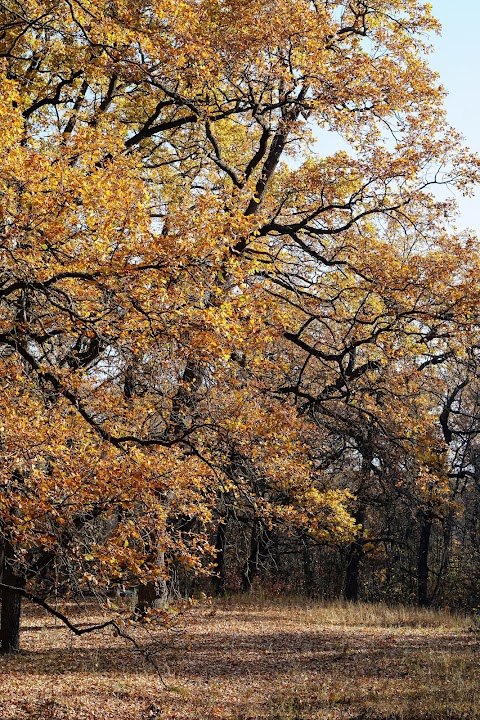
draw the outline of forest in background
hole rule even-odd
[[[161,617],[169,597],[263,588],[270,593],[304,592],[311,597],[379,600],[474,609],[480,602],[480,444],[479,440],[480,248],[474,232],[456,230],[454,192],[473,193],[480,165],[445,119],[441,81],[428,66],[429,45],[439,27],[428,6],[414,0],[41,0],[7,0],[0,5],[0,256],[0,412],[1,650],[6,653],[18,650],[21,601],[26,597],[54,613],[56,600],[95,597],[116,622]],[[313,146],[329,131],[351,149],[323,154]],[[112,596],[135,592],[134,608],[112,609]]]

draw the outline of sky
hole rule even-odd
[[[447,89],[446,108],[450,124],[464,136],[467,147],[480,155],[480,38],[478,30],[480,26],[480,0],[429,0],[432,7],[433,14],[442,24],[442,35],[433,35],[430,40],[434,50],[428,59],[432,68],[439,72],[441,84]],[[454,193],[461,213],[455,224],[459,230],[473,228],[480,237],[480,187],[475,198],[465,198],[458,192]],[[319,154],[331,153],[343,149],[351,152],[351,148],[337,136],[326,131],[317,130],[315,148]],[[443,192],[438,195],[443,198]]]
[[[441,81],[449,93],[446,103],[449,122],[465,136],[467,146],[480,154],[480,44],[478,32],[480,25],[480,2],[476,0],[430,0],[434,15],[442,24],[442,35],[431,38],[435,51],[430,57],[430,65],[440,73]],[[461,196],[457,197],[462,215],[457,223],[459,228],[471,227],[480,234],[480,189],[475,199],[465,200]]]

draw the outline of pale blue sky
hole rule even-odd
[[[430,65],[439,73],[441,82],[448,92],[446,106],[450,124],[463,134],[467,146],[480,156],[480,0],[430,0],[434,15],[442,24],[442,32],[440,36],[434,35],[430,38],[435,51],[429,56]],[[459,193],[454,193],[459,206],[460,215],[456,222],[458,229],[472,228],[480,235],[480,187],[475,198],[465,198]],[[319,154],[332,153],[340,149],[352,150],[335,134],[317,129],[315,148]],[[444,198],[443,192],[439,192],[438,196]]]
[[[447,108],[450,123],[465,136],[467,145],[473,150],[480,153],[480,40],[479,36],[480,18],[480,2],[476,0],[430,0],[435,17],[443,24],[442,36],[432,38],[435,49],[434,54],[430,56],[430,63],[440,74],[442,83],[448,91]],[[458,223],[459,227],[472,227],[480,233],[480,189],[475,200],[458,199],[462,214]]]

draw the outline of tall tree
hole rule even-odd
[[[478,276],[473,239],[450,237],[445,220],[452,204],[438,201],[429,188],[442,182],[467,190],[478,169],[446,122],[441,105],[443,92],[425,59],[425,34],[439,29],[428,8],[415,1],[206,0],[6,1],[0,9],[1,96],[0,119],[5,130],[0,139],[1,304],[0,329],[3,416],[2,529],[6,546],[4,578],[12,574],[28,585],[3,582],[5,608],[36,580],[45,599],[55,578],[41,567],[61,560],[61,576],[70,589],[101,588],[122,578],[149,589],[164,582],[174,558],[196,569],[209,546],[206,530],[217,497],[234,486],[255,508],[256,516],[275,512],[275,504],[255,495],[255,484],[228,473],[232,446],[289,500],[279,512],[302,525],[311,517],[313,532],[350,529],[341,492],[324,493],[304,439],[312,430],[307,418],[341,418],[344,410],[381,421],[394,407],[402,377],[429,357],[459,352],[459,331],[475,333]],[[311,139],[325,128],[339,133],[353,149],[326,157],[310,152]],[[197,517],[195,533],[176,520]],[[16,645],[4,639],[4,652]]]

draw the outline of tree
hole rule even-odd
[[[432,184],[448,183],[466,191],[478,168],[446,123],[441,105],[443,92],[425,60],[424,35],[439,28],[428,7],[411,1],[334,2],[239,0],[98,2],[10,0],[0,10],[2,70],[1,120],[8,129],[0,138],[2,263],[0,335],[4,401],[2,531],[6,549],[2,607],[36,585],[42,603],[56,581],[73,591],[99,589],[123,580],[145,587],[151,604],[176,560],[198,569],[209,546],[206,530],[218,497],[233,486],[266,515],[275,516],[275,502],[255,497],[255,485],[230,473],[232,445],[260,475],[289,498],[280,513],[305,526],[348,529],[344,494],[323,492],[305,440],[319,415],[335,418],[339,401],[363,416],[384,415],[378,382],[386,366],[395,379],[427,354],[457,352],[460,331],[475,332],[476,274],[472,239],[450,237],[445,218],[452,208],[429,192]],[[352,144],[353,153],[319,157],[308,151],[312,133],[332,129]],[[21,579],[22,588],[4,581],[9,572]],[[196,529],[186,530],[182,518],[197,518]],[[4,652],[17,644],[3,636]],[[386,392],[397,397],[396,379]]]

